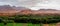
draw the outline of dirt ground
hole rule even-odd
[[[56,24],[56,26],[60,26],[60,22]]]

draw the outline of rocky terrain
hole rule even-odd
[[[60,14],[60,10],[50,9],[43,9],[37,10],[33,10],[23,7],[18,7],[6,5],[2,5],[4,6],[0,6],[0,16],[10,16],[20,14],[25,14],[26,15],[31,14],[36,15],[34,14],[45,15],[49,15]]]

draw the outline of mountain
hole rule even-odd
[[[60,15],[60,10],[50,9],[42,9],[38,10],[23,10],[19,13],[23,14],[28,15],[30,14],[35,15]]]
[[[54,14],[59,15],[60,15],[60,10],[50,9],[44,9],[36,10],[32,10],[28,8],[23,7],[19,7],[7,5],[2,5],[4,6],[0,6],[0,16],[8,16],[19,15],[23,15],[23,14],[27,15],[31,14],[34,15],[38,14],[36,15],[56,15]]]
[[[30,10],[28,8],[24,7],[17,7],[14,6],[12,7],[18,11],[19,10]]]
[[[58,11],[55,9],[40,9],[37,11]]]
[[[32,12],[32,14],[44,15],[56,15],[54,14],[59,15],[60,15],[60,10],[52,9],[42,9]]]
[[[11,9],[13,8],[8,5],[2,5],[4,6],[0,6],[0,11],[6,11],[13,10],[15,9]]]
[[[22,10],[17,14],[23,14],[27,15],[32,13],[32,10],[28,9],[24,10]]]
[[[20,11],[26,10],[30,10],[27,8],[23,7],[19,7],[7,5],[2,5],[4,6],[0,6],[0,16],[10,16],[18,14],[20,14],[20,12],[23,13]]]
[[[14,15],[18,12],[9,5],[2,5],[4,6],[0,6],[0,16],[7,16]]]

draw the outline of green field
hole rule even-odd
[[[28,23],[9,23],[5,26],[42,26],[40,24],[36,24]],[[0,26],[4,26],[3,23],[0,23]]]
[[[9,23],[5,26],[48,26],[46,25],[51,26],[55,26],[57,24],[38,24],[26,23]],[[3,23],[0,23],[0,26],[4,26]]]

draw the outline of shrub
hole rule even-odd
[[[13,22],[20,23],[55,23],[60,22],[60,15],[53,15],[55,16],[51,15],[43,15],[45,16],[37,15],[33,15],[29,14],[31,15],[18,15],[10,17],[3,17],[5,16],[1,17],[0,17],[1,18],[3,19],[1,20],[0,18],[0,20],[1,21],[4,20],[9,20],[6,22],[11,22],[9,23]]]
[[[22,15],[18,17],[15,17],[14,21],[16,22],[25,23],[29,23],[27,22],[34,23],[55,23],[60,22],[60,16],[56,15],[57,16],[53,16],[49,15],[50,16],[46,15],[44,16],[34,15]]]

